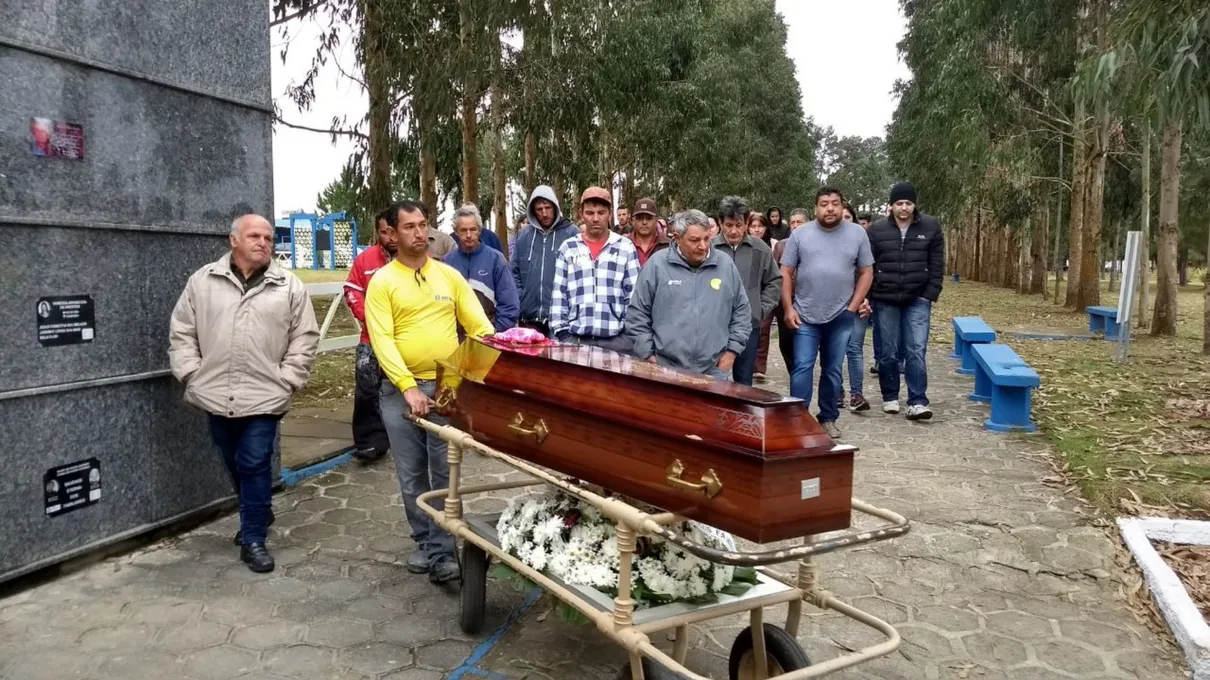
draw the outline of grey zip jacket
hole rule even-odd
[[[540,184],[534,190],[530,197],[527,209],[528,223],[519,233],[510,256],[510,267],[519,295],[519,321],[547,323],[550,319],[556,256],[563,242],[578,235],[578,229],[570,220],[563,216],[552,187]],[[555,219],[549,229],[542,229],[534,212],[534,202],[540,198],[552,202],[555,207]]]
[[[626,332],[634,344],[633,355],[645,360],[654,355],[658,363],[699,373],[712,372],[724,351],[729,350],[739,355],[744,349],[752,330],[752,315],[747,293],[740,273],[731,258],[711,248],[706,260],[695,269],[686,262],[677,247],[673,246],[653,254],[640,273],[628,308],[625,322]]]
[[[782,276],[778,264],[774,261],[772,250],[762,241],[746,235],[737,247],[732,247],[726,240],[725,235],[719,234],[713,241],[714,248],[725,254],[734,261],[744,281],[754,322],[757,326],[774,308],[780,299]]]

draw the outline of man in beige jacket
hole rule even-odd
[[[212,437],[221,452],[239,496],[241,559],[256,573],[272,571],[275,563],[265,546],[268,527],[272,522],[271,493],[271,458],[279,421],[289,408],[292,395],[306,385],[320,337],[312,305],[303,282],[273,260],[273,226],[259,215],[244,215],[233,221],[229,238],[230,253],[196,271],[190,278],[171,316],[169,357],[173,373],[185,386],[185,401],[207,413]]]

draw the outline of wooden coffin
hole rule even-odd
[[[799,399],[785,398],[772,392],[661,366],[607,350],[587,346],[513,347],[469,339],[441,366],[437,407],[454,425],[500,451],[761,543],[849,528],[854,446],[836,446]]]

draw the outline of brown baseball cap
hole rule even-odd
[[[580,205],[589,200],[595,200],[603,202],[612,207],[613,204],[610,192],[603,188],[594,186],[586,189],[581,196],[579,203]]]
[[[652,198],[640,198],[635,204],[632,214],[636,216],[642,214],[647,214],[657,218],[659,215],[656,203]]]

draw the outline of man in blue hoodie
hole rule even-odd
[[[579,230],[570,220],[563,216],[552,188],[546,185],[538,185],[530,196],[527,210],[528,220],[526,226],[521,230],[511,251],[510,265],[520,301],[519,326],[535,329],[550,337],[550,324],[556,258],[561,244],[579,234]]]
[[[519,306],[517,289],[507,263],[499,251],[487,246],[481,239],[483,228],[482,218],[476,206],[468,203],[457,209],[454,218],[454,233],[460,247],[444,257],[443,261],[458,271],[470,284],[497,332],[503,331],[516,326]]]

